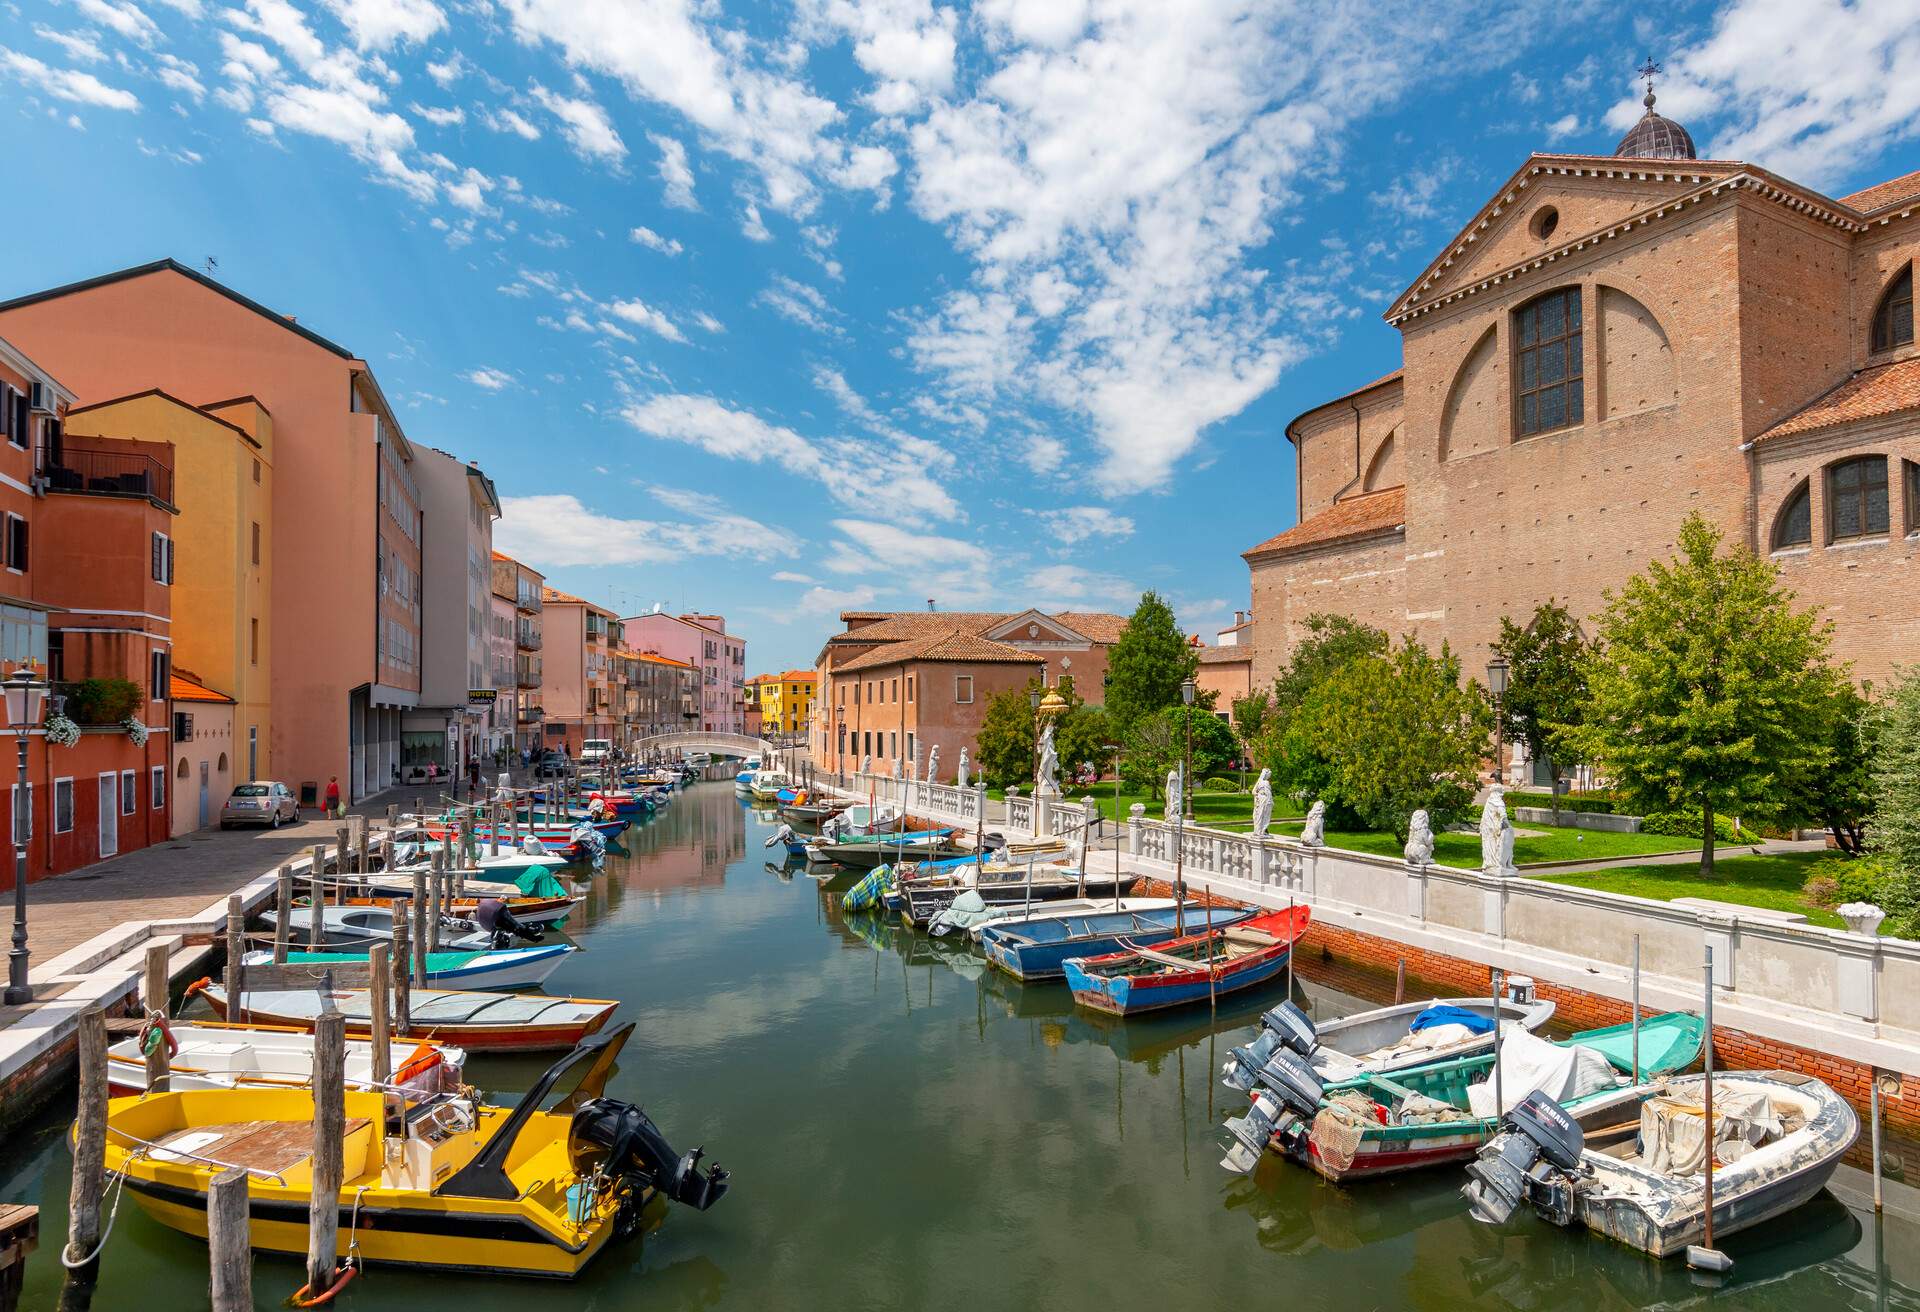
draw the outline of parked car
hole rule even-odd
[[[285,784],[273,781],[254,781],[237,785],[222,808],[219,821],[221,829],[228,829],[237,824],[260,824],[277,829],[281,824],[299,821],[299,808],[297,798]]]
[[[564,751],[550,750],[542,754],[535,766],[534,773],[536,778],[556,778],[563,777],[573,772],[574,764]]]

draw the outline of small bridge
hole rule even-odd
[[[748,735],[709,731],[684,731],[636,739],[631,749],[642,757],[704,751],[717,756],[745,757],[755,755],[771,757],[780,750],[776,745],[764,739]]]

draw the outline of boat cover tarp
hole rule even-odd
[[[1686,1177],[1700,1174],[1704,1166],[1705,1117],[1703,1101],[1690,1093],[1651,1098],[1642,1106],[1640,1121],[1641,1158],[1650,1170],[1668,1175]],[[1778,1136],[1782,1128],[1766,1092],[1716,1088],[1714,1111],[1714,1138],[1717,1156],[1726,1161],[1771,1136]],[[1743,1146],[1734,1154],[1719,1146],[1737,1141]]]
[[[1442,1004],[1429,1007],[1417,1014],[1409,1027],[1410,1033],[1418,1033],[1432,1026],[1461,1026],[1471,1035],[1485,1034],[1492,1031],[1495,1022],[1489,1017],[1451,1004]]]
[[[1499,1043],[1501,1094],[1508,1110],[1532,1092],[1539,1091],[1562,1103],[1613,1087],[1615,1080],[1612,1066],[1601,1053],[1579,1045],[1562,1046],[1514,1028]],[[1485,1082],[1468,1087],[1469,1110],[1483,1118],[1496,1115],[1494,1083],[1490,1072]]]

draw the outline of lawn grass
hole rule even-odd
[[[1811,923],[1839,929],[1844,923],[1833,912],[1813,907],[1804,902],[1801,891],[1809,866],[1831,857],[1832,853],[1817,851],[1717,858],[1713,877],[1703,877],[1695,865],[1624,866],[1603,871],[1532,876],[1538,880],[1665,901],[1686,897],[1706,898],[1762,908],[1805,913]]]
[[[1251,793],[1215,792],[1201,789],[1193,798],[1194,823],[1230,830],[1251,828],[1253,798]],[[1111,779],[1091,786],[1072,785],[1065,788],[1065,795],[1076,804],[1083,796],[1092,795],[1102,815],[1109,819],[1125,820],[1133,803],[1145,804],[1147,818],[1160,819],[1165,802],[1143,791],[1120,790],[1117,804]],[[1276,819],[1304,814],[1290,799],[1276,796],[1274,812]],[[1004,790],[990,789],[987,796],[995,800],[1004,800]],[[1023,786],[1023,796],[1029,791]]]

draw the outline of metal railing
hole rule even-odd
[[[149,497],[173,505],[174,471],[156,458],[144,454],[85,450],[67,450],[46,469],[50,488],[55,491],[105,495]]]

